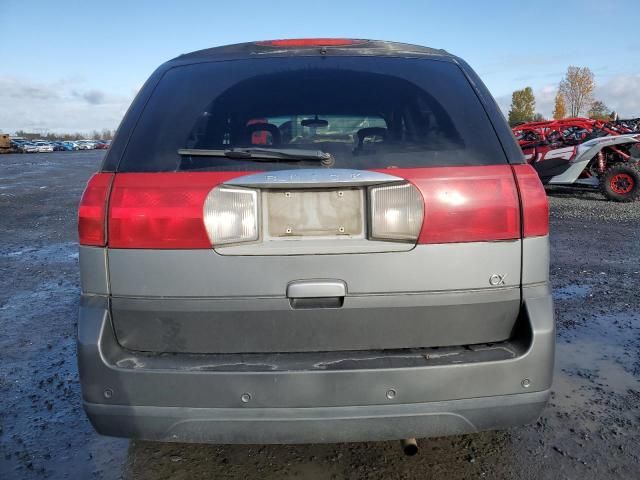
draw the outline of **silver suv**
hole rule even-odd
[[[458,434],[525,424],[537,418],[547,401],[552,379],[555,328],[548,279],[548,212],[546,196],[535,171],[523,161],[523,155],[486,87],[464,61],[441,50],[389,42],[340,39],[308,39],[256,42],[197,51],[166,62],[147,81],[127,113],[100,170],[90,179],[78,209],[82,292],[78,328],[78,352],[84,407],[95,429],[102,434],[167,441],[226,443],[283,443],[381,440]]]

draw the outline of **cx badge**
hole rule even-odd
[[[500,286],[505,285],[505,280],[507,276],[506,272],[505,274],[495,274],[491,275],[489,281],[490,285],[495,286]]]

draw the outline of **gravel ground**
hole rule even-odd
[[[551,402],[537,423],[505,431],[419,441],[420,455],[410,458],[402,456],[397,442],[326,445],[274,446],[215,446],[149,443],[97,436],[82,412],[75,356],[75,324],[79,289],[75,226],[76,206],[85,183],[103,156],[102,151],[0,156],[0,381],[0,479],[61,478],[147,479],[246,478],[370,479],[417,478],[586,478],[640,478],[640,228],[640,203],[617,204],[604,201],[597,193],[564,189],[550,190],[552,233],[552,273],[558,328],[556,371]]]

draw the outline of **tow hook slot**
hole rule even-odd
[[[299,280],[288,283],[286,290],[286,294],[289,299],[290,306],[294,309],[341,308],[343,305],[347,290],[346,282],[339,280]]]

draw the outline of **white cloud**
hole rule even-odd
[[[633,75],[618,75],[611,78],[602,85],[597,87],[595,93],[595,98],[603,101],[609,108],[618,112],[620,118],[632,118],[640,117],[640,73]]]
[[[117,95],[93,88],[87,88],[82,79],[76,78],[68,78],[49,83],[35,82],[28,79],[11,76],[0,76],[0,130],[6,132],[20,130],[44,132],[77,132],[84,133],[105,128],[116,129],[135,94],[127,95]]]
[[[14,99],[10,101],[22,101],[26,99],[47,100],[58,98],[58,92],[54,85],[50,85],[31,82],[25,82],[13,77],[0,77],[0,96],[5,98]]]
[[[547,118],[550,118],[553,110],[555,102],[555,98],[557,91],[557,85],[546,85],[536,91],[535,93],[536,103],[536,111],[540,113]]]
[[[88,103],[92,105],[98,105],[104,103],[105,99],[105,95],[102,91],[93,89],[95,90],[83,91],[78,91],[76,90],[72,91],[73,96],[80,98],[84,100]]]

